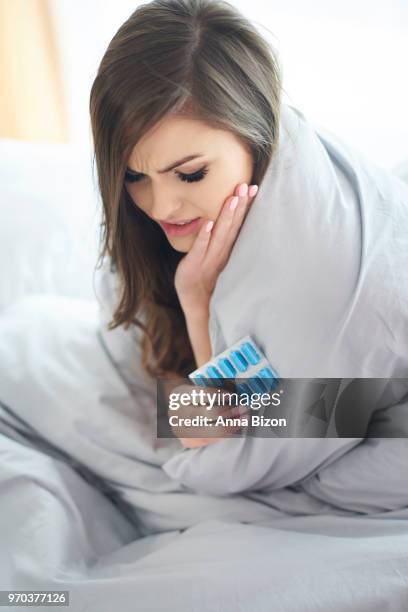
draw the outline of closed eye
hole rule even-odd
[[[196,182],[202,180],[208,172],[208,169],[205,165],[203,168],[195,172],[196,173],[187,174],[179,172],[175,172],[179,179],[186,182]],[[145,176],[141,173],[137,173],[131,172],[128,169],[125,174],[125,181],[132,183],[139,182]]]

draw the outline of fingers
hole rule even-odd
[[[234,195],[227,198],[216,221],[208,220],[204,220],[201,226],[196,238],[191,247],[185,260],[185,264],[188,262],[189,269],[196,270],[198,266],[205,265],[211,270],[213,269],[221,271],[225,265],[232,245],[237,237],[238,232],[249,206],[256,194],[258,187],[255,185],[251,185],[248,190],[248,185],[244,183],[236,187]]]
[[[235,241],[250,204],[251,204],[258,190],[258,185],[253,185],[249,186],[245,183],[237,186],[234,192],[234,195],[228,198],[220,214],[213,232],[213,236],[207,251],[206,260],[210,265],[214,265],[218,264],[221,269],[226,262],[231,248]]]
[[[235,189],[238,193],[241,187],[243,188],[239,197],[239,203],[236,210],[233,223],[239,227],[242,221],[249,209],[250,205],[251,205],[258,190],[258,185],[252,185],[248,186],[244,184]]]
[[[206,261],[210,266],[220,261],[220,255],[224,249],[225,241],[226,237],[230,231],[232,226],[236,208],[239,204],[239,196],[230,196],[226,201],[219,215],[214,229],[211,243],[208,249]]]
[[[224,412],[216,418],[211,419],[212,423],[208,422],[207,425],[193,426],[184,426],[177,428],[177,431],[173,428],[175,434],[186,448],[194,448],[213,443],[222,439],[235,436],[240,433],[242,426],[248,423],[241,420],[249,413],[241,406]],[[216,424],[217,418],[223,416],[223,423]],[[230,419],[228,422],[226,419]]]
[[[209,438],[179,438],[181,443],[182,443],[183,447],[188,448],[195,448],[207,445],[219,440],[215,439]]]
[[[203,437],[197,438],[189,437],[185,437],[189,433],[185,428],[184,433],[184,437],[179,437],[180,441],[185,448],[195,448],[212,444],[226,438],[231,437],[238,433],[241,426],[239,425],[227,425],[229,426],[203,427],[199,430],[202,435],[211,435],[211,437]],[[197,429],[190,433],[193,433],[197,434]]]
[[[178,393],[183,393],[190,394],[193,387],[198,391],[202,391],[209,394],[201,396],[201,402],[193,404],[191,401],[186,405],[182,405],[182,401],[177,411],[177,415],[181,423],[172,425],[172,429],[185,448],[194,448],[213,443],[227,437],[231,437],[239,432],[241,426],[241,422],[240,418],[247,413],[246,408],[236,404],[237,397],[224,389],[211,387],[198,387],[183,384],[176,387]],[[206,421],[197,425],[185,424],[185,419],[190,419],[199,416],[206,416]],[[219,401],[219,405],[208,400],[206,404],[201,403],[203,398],[214,397],[214,393],[217,393],[214,399]],[[223,422],[217,424],[217,420],[221,415],[223,418]],[[234,421],[225,422],[225,418],[234,419]],[[199,438],[193,436],[201,435]],[[189,400],[186,394],[185,399]]]
[[[189,252],[189,257],[191,261],[194,260],[198,262],[202,261],[206,254],[208,245],[212,234],[212,229],[214,225],[214,221],[205,221],[200,228],[199,232]]]
[[[225,258],[228,258],[229,253],[237,237],[242,224],[246,216],[256,194],[258,189],[258,185],[252,185],[248,187],[245,183],[242,185],[238,186],[235,192],[236,194],[240,193],[238,205],[236,209],[231,229],[224,242],[224,249],[223,253]]]

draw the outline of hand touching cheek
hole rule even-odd
[[[258,189],[256,185],[249,186],[245,183],[236,187],[234,194],[226,199],[215,222],[211,220],[204,220],[191,248],[178,265],[175,276],[175,287],[183,310],[186,315],[193,311],[207,309],[218,277],[226,265],[242,224]]]

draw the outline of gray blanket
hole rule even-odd
[[[69,590],[72,611],[213,610],[364,612],[402,611],[408,608],[408,491],[406,469],[408,449],[407,438],[343,438],[321,439],[246,438],[226,439],[201,449],[183,450],[177,439],[156,439],[156,384],[141,371],[138,330],[106,330],[106,323],[116,298],[114,275],[104,268],[97,283],[100,312],[96,303],[59,297],[40,296],[25,299],[0,315],[0,589]],[[285,156],[285,143],[301,143],[301,138],[282,139],[282,147],[263,184],[213,296],[210,327],[214,355],[246,333],[252,334],[281,376],[407,376],[406,340],[407,322],[407,273],[402,261],[407,252],[407,190],[402,183],[353,159],[353,173],[340,179],[341,146],[336,158],[332,146],[305,123],[305,130],[320,156],[313,164],[304,150],[300,159]],[[258,253],[258,265],[269,270],[272,282],[257,282],[256,291],[248,290],[253,274],[243,275],[246,250],[262,226],[271,232]],[[301,203],[285,200],[287,207],[279,212],[279,203],[288,189],[294,199],[302,197],[307,215],[294,226],[293,244],[283,232],[284,216]],[[285,178],[284,169],[304,167],[306,173],[325,163],[329,178],[321,170],[304,184]],[[366,205],[367,188],[382,196],[370,200],[377,214],[357,214],[357,207]],[[273,197],[275,220],[267,224],[264,215],[275,181],[281,188]],[[310,262],[293,259],[301,245],[320,269],[314,273]],[[407,408],[403,394],[389,406],[389,411]],[[345,237],[365,236],[364,248]],[[391,251],[386,248],[386,236],[397,241]],[[239,317],[233,306],[244,294]],[[356,178],[362,174],[370,178],[363,187]],[[372,226],[382,214],[381,221],[376,233]],[[298,116],[288,110],[288,122]],[[350,219],[347,206],[353,193]],[[284,235],[280,249],[274,241]],[[361,220],[370,223],[362,233]]]

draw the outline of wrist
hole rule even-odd
[[[183,309],[186,320],[194,322],[203,322],[207,321],[208,323],[210,313],[209,310],[209,306],[200,304],[199,306],[192,304],[183,308]]]
[[[194,355],[197,366],[197,368],[200,367],[211,358],[211,345],[209,333],[209,309],[203,308],[198,309],[196,308],[185,314],[187,329]]]

